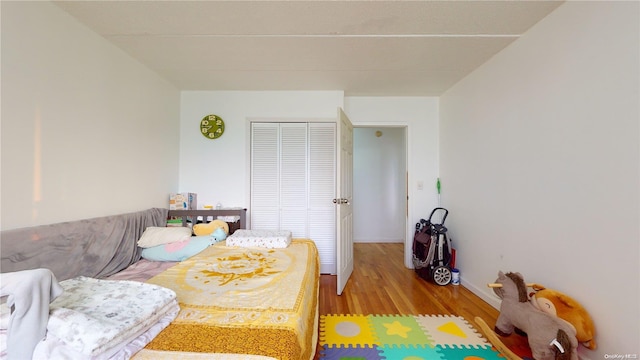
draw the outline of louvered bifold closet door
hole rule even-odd
[[[251,229],[268,230],[291,230],[293,238],[306,238],[314,240],[320,255],[322,273],[335,273],[336,269],[335,259],[336,243],[335,206],[332,201],[335,197],[336,185],[336,123],[251,123],[251,204],[250,209]]]
[[[250,216],[252,229],[273,230],[279,229],[279,201],[280,197],[279,190],[279,160],[280,156],[279,151],[279,124],[275,123],[253,123],[251,129],[251,199]]]
[[[308,220],[309,237],[316,242],[321,260],[321,273],[336,273],[335,257],[336,251],[336,207],[332,202],[336,194],[336,123],[309,123],[309,165]]]
[[[279,228],[283,230],[290,230],[294,238],[308,238],[307,218],[308,174],[308,156],[307,123],[280,123],[280,185],[279,189],[280,197],[280,224]]]

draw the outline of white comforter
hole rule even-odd
[[[174,291],[158,286],[134,281],[114,280],[100,280],[84,276],[59,282],[65,292],[51,303],[46,338],[37,345],[34,351],[33,359],[51,359],[55,358],[79,360],[98,359],[123,359],[128,358],[143,347],[176,317],[179,309]]]
[[[171,290],[157,286],[143,283],[128,281],[115,281],[101,280],[84,277],[80,277],[59,282],[66,291],[50,304],[50,315],[47,328],[48,332],[69,346],[84,354],[94,356],[104,352],[141,331],[145,331],[162,317],[177,295]]]

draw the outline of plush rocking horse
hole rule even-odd
[[[525,332],[528,337],[528,342],[531,349],[532,355],[535,360],[578,360],[577,352],[578,342],[575,328],[566,321],[537,309],[529,302],[527,287],[520,273],[504,273],[500,271],[496,283],[491,285],[496,293],[502,300],[499,317],[496,322],[495,331],[498,335],[507,336],[517,329]],[[487,334],[490,339],[499,350],[507,350],[496,336]],[[489,332],[488,326],[481,319],[475,318],[485,333]],[[511,359],[513,354],[504,354]],[[496,340],[500,345],[496,344]]]

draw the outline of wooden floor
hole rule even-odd
[[[492,329],[500,312],[461,285],[452,285],[440,286],[418,277],[414,271],[404,266],[404,246],[399,243],[355,243],[354,248],[354,271],[341,296],[336,295],[336,276],[321,275],[320,284],[320,297],[319,310],[321,315],[332,314],[401,314],[427,315],[445,314],[461,316],[477,329],[474,320],[476,316],[482,317]],[[516,335],[512,335],[501,340],[508,346],[527,346],[526,338]]]

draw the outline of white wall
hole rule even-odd
[[[179,92],[172,86],[88,29],[50,2],[3,2],[1,3],[2,51],[1,198],[1,226],[3,230],[142,210],[147,208],[167,206],[168,193],[177,189]]]
[[[258,118],[287,120],[296,119],[303,121],[314,119],[337,119],[338,107],[343,107],[343,91],[286,91],[264,92],[238,91],[183,91],[181,100],[180,151],[180,191],[198,193],[198,206],[221,203],[224,207],[249,207],[248,189],[249,173],[249,120]],[[225,132],[220,138],[213,140],[205,138],[199,131],[200,120],[207,114],[216,114],[225,121]]]
[[[606,354],[637,354],[640,347],[640,273],[639,224],[640,214],[639,43],[639,2],[567,2],[535,26],[521,38],[452,88],[441,99],[441,177],[444,183],[443,203],[454,214],[448,222],[457,241],[458,259],[463,284],[497,306],[498,300],[485,284],[494,280],[499,270],[521,272],[527,281],[540,283],[574,297],[586,307],[596,323],[598,348],[595,352],[582,349],[582,356],[593,359],[607,359]]]
[[[408,219],[405,252],[405,265],[411,268],[411,244],[416,223],[422,218],[427,217],[437,204],[437,194],[435,185],[438,174],[438,139],[439,99],[435,97],[345,97],[345,112],[355,126],[406,126],[408,136],[407,141],[408,202]],[[423,190],[417,190],[417,182],[423,182],[424,186]]]
[[[301,91],[261,92],[239,91],[184,91],[181,98],[180,191],[197,193],[199,206],[220,203],[224,206],[235,207],[248,207],[248,161],[249,119],[334,119],[337,115],[337,108],[342,106],[355,126],[406,126],[408,134],[407,145],[408,149],[407,164],[409,175],[409,221],[406,238],[409,243],[413,237],[413,224],[430,213],[437,203],[435,184],[438,168],[438,97],[344,97],[343,91]],[[199,133],[199,122],[207,114],[215,114],[221,116],[225,122],[225,133],[221,138],[214,140],[207,139]],[[411,266],[410,249],[408,245],[405,258],[407,266]],[[417,181],[425,183],[424,190],[416,190]]]
[[[354,149],[353,154],[353,230],[354,242],[405,242],[407,220],[406,201],[406,136],[404,127],[375,127],[354,127],[353,138]],[[381,135],[377,136],[378,131]]]

